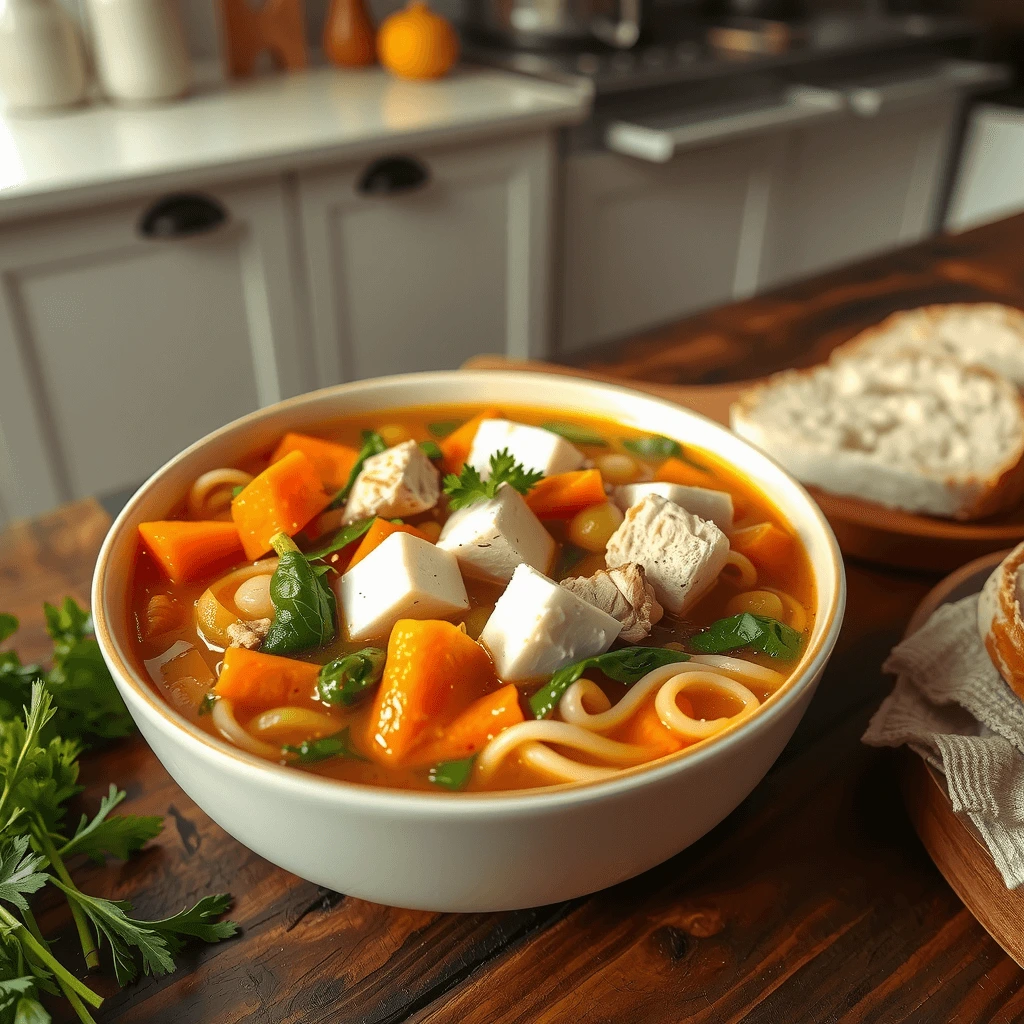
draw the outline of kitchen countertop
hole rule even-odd
[[[398,80],[380,68],[344,70],[326,66],[288,74],[271,74],[228,84],[208,81],[186,99],[160,106],[128,107],[101,102],[49,116],[3,116],[0,120],[0,220],[167,187],[180,179],[199,182],[278,173],[313,164],[356,159],[398,146],[403,148],[548,128],[582,121],[589,111],[590,89],[584,85],[559,85],[493,69],[460,66],[447,78],[431,83]]]
[[[187,952],[179,972],[116,992],[109,979],[96,984],[112,997],[96,1015],[100,1024],[277,1024],[288,1021],[358,1024],[519,1024],[536,1021],[582,1024],[698,1024],[824,1021],[840,1024],[1009,1022],[1024,1019],[1024,974],[980,927],[932,865],[910,825],[900,797],[899,756],[858,742],[868,718],[892,684],[879,667],[936,577],[881,568],[848,559],[849,608],[834,656],[799,728],[773,769],[738,809],[703,839],[664,864],[614,888],[564,904],[499,914],[442,915],[383,907],[317,887],[274,867],[232,840],[182,793],[138,737],[82,759],[87,805],[93,807],[112,779],[128,791],[124,812],[168,815],[167,828],[150,849],[125,865],[74,868],[85,891],[132,900],[141,916],[160,917],[205,893],[232,890],[240,938]],[[814,359],[895,309],[931,302],[991,299],[1024,306],[1024,215],[957,236],[946,236],[796,286],[690,318],[658,336],[621,344],[586,362],[629,379],[676,383],[752,375]],[[17,645],[26,660],[43,656],[47,647],[40,604],[70,593],[85,601],[92,563],[110,517],[89,500],[0,533],[0,580],[4,581],[3,608],[24,618]],[[74,959],[73,925],[61,904],[40,906],[39,924],[70,963]]]

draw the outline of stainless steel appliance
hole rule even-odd
[[[627,49],[637,44],[641,31],[641,0],[470,0],[470,28],[481,36],[514,44],[532,46],[564,45],[589,41],[618,49]]]

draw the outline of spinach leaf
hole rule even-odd
[[[466,786],[472,773],[475,755],[463,759],[443,762],[430,769],[428,778],[431,783],[451,790],[461,790]]]
[[[319,673],[317,687],[321,700],[328,704],[340,704],[349,707],[359,702],[381,679],[386,658],[386,651],[380,648],[369,647],[334,660],[323,666]]]
[[[663,648],[635,647],[623,648],[576,662],[557,671],[548,683],[531,696],[529,703],[536,719],[544,718],[554,709],[564,692],[590,668],[600,671],[610,678],[628,685],[632,685],[653,669],[669,664],[689,660],[689,655],[679,651]]]
[[[427,428],[430,434],[437,438],[442,439],[448,436],[462,425],[462,421],[452,420],[440,421],[428,424]]]
[[[419,441],[419,447],[430,460],[439,460],[443,458],[443,453],[435,441],[429,440]]]
[[[623,447],[642,458],[662,460],[672,457],[676,458],[703,472],[711,472],[708,468],[689,457],[680,443],[667,437],[659,435],[652,435],[646,437],[622,440]]]
[[[351,760],[366,761],[367,759],[358,752],[352,744],[349,727],[347,726],[339,732],[319,739],[304,741],[297,745],[286,745],[282,747],[282,753],[294,755],[292,763],[303,764],[311,764],[335,757],[343,757]]]
[[[345,525],[338,531],[327,545],[306,553],[305,556],[308,561],[321,560],[342,549],[365,534],[369,529],[373,522],[374,517],[369,517]]]
[[[573,443],[587,446],[608,447],[608,441],[592,430],[582,426],[561,422],[549,422],[542,424],[543,429],[556,434]]]
[[[275,610],[275,616],[261,649],[265,652],[275,654],[295,653],[322,646],[334,638],[336,601],[333,592],[322,577],[327,567],[321,566],[314,569],[287,534],[279,533],[270,542],[280,556],[279,563],[271,578],[270,594]]]
[[[362,435],[362,445],[345,484],[328,506],[329,509],[341,506],[347,498],[366,460],[375,455],[380,454],[387,450],[388,446],[384,439],[377,433],[373,431],[363,430]]]
[[[802,642],[801,634],[789,626],[773,618],[749,613],[741,614],[718,620],[690,639],[689,645],[698,652],[708,654],[728,652],[745,646],[775,658],[791,660],[799,656]]]

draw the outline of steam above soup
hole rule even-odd
[[[139,659],[166,700],[201,727],[260,757],[340,779],[399,788],[493,790],[599,780],[710,739],[769,700],[795,667],[813,620],[814,587],[806,552],[766,497],[712,454],[605,420],[527,408],[452,407],[401,410],[326,424],[318,435],[287,433],[272,452],[200,475],[168,520],[142,524],[133,587]]]

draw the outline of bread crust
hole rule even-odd
[[[820,453],[808,454],[805,461],[790,447],[780,451],[757,421],[755,414],[759,403],[767,392],[795,380],[810,378],[824,369],[820,365],[806,369],[781,371],[745,391],[731,407],[730,418],[732,429],[776,458],[799,479],[833,493],[854,495],[896,508],[966,521],[983,518],[1014,506],[1024,497],[1024,429],[1020,432],[1013,450],[995,470],[983,477],[971,472],[941,477],[921,472],[916,480],[925,488],[946,492],[951,499],[949,512],[940,512],[934,507],[925,507],[925,502],[900,501],[908,492],[896,485],[893,489],[895,495],[891,501],[862,493],[855,487],[840,489],[813,477],[800,463],[823,461]],[[962,372],[984,376],[999,384],[1016,405],[1024,427],[1024,397],[1005,377],[979,366],[969,366],[944,356],[928,356],[933,360],[957,366]],[[851,468],[846,475],[837,471],[837,464],[849,453],[836,451],[829,469],[829,476],[855,475]],[[881,463],[866,461],[878,475],[900,474]],[[906,349],[906,356],[921,356],[920,350]],[[849,351],[843,361],[856,361]],[[910,474],[902,473],[908,482]]]
[[[1024,700],[1024,625],[1017,596],[1017,572],[1024,563],[1024,544],[1020,544],[1004,559],[986,585],[987,608],[983,611],[979,603],[979,626],[985,646],[993,665],[1018,697]],[[991,612],[991,617],[986,630],[982,617]]]

